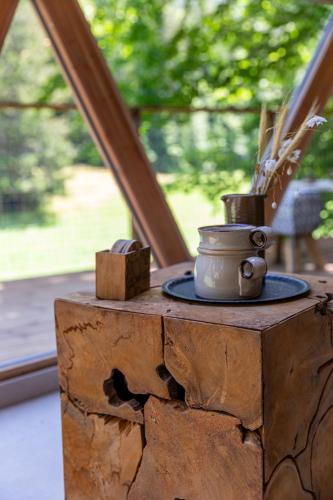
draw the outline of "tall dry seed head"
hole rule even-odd
[[[257,194],[266,194],[272,188],[277,185],[281,185],[281,177],[285,172],[289,175],[292,175],[301,157],[302,150],[299,147],[306,136],[314,127],[318,127],[327,121],[325,118],[316,114],[316,106],[312,105],[304,120],[296,131],[286,134],[286,122],[289,110],[287,106],[282,106],[277,116],[276,122],[273,128],[270,150],[267,153],[267,144],[269,135],[268,122],[268,116],[266,106],[263,106],[261,110],[258,139],[258,151],[256,167],[251,192]],[[276,204],[274,201],[271,207],[276,208]]]

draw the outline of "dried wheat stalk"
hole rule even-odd
[[[280,177],[284,172],[286,166],[289,162],[288,175],[292,174],[291,163],[297,163],[301,154],[301,150],[297,149],[302,142],[309,130],[327,121],[326,119],[316,114],[317,107],[315,103],[311,107],[305,118],[297,131],[286,135],[284,133],[288,110],[288,106],[283,106],[279,112],[277,121],[273,134],[271,151],[268,159],[264,159],[264,150],[267,143],[267,130],[268,117],[266,108],[262,108],[259,130],[257,163],[251,192],[261,194],[266,194],[270,188],[278,183],[281,185],[281,181]]]

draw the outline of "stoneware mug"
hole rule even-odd
[[[272,231],[270,227],[264,226],[259,227],[243,224],[228,224],[224,225],[199,227],[200,241],[198,249],[199,254],[196,260],[194,274],[195,292],[199,297],[211,299],[225,299],[256,298],[262,293],[263,278],[267,271],[267,267],[265,259],[259,256],[260,251],[269,247],[272,242]]]

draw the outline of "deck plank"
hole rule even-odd
[[[54,325],[53,303],[55,298],[64,296],[76,290],[94,292],[94,272],[81,272],[22,280],[0,283],[0,315],[2,320],[0,326],[0,362],[52,350],[56,348]]]

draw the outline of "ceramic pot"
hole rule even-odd
[[[221,199],[224,203],[225,211],[225,220],[227,224],[250,224],[256,226],[263,226],[265,223],[265,208],[264,203],[266,195],[254,194],[231,194],[222,196]]]
[[[267,270],[266,260],[259,256],[259,252],[270,246],[272,239],[272,232],[270,227],[258,227],[242,224],[228,224],[217,226],[208,226],[199,228],[200,242],[198,249],[199,254],[196,260],[194,273],[195,289],[197,295],[203,298],[220,299],[254,298],[261,294],[263,278]]]

